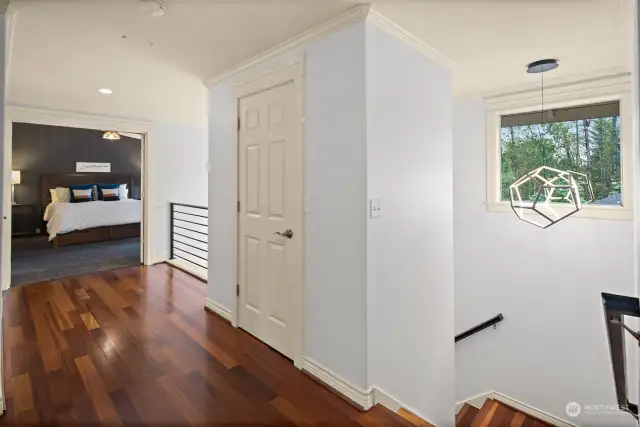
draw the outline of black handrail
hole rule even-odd
[[[500,313],[492,318],[469,329],[455,336],[455,342],[457,342],[468,337],[485,329],[495,325],[504,320],[504,316]]]
[[[640,336],[625,325],[624,320],[625,316],[636,317],[640,317],[640,302],[638,298],[605,293],[601,293],[602,297],[607,335],[611,358],[617,399],[620,410],[628,412],[638,419],[638,405],[629,402],[628,397],[626,368],[625,337],[625,329],[635,338],[640,341]]]
[[[197,222],[196,218],[208,218],[208,208],[204,206],[200,206],[180,203],[170,203],[170,259],[181,259],[202,268],[207,269],[208,250],[198,246],[196,242],[203,244],[207,244],[208,232],[208,225]],[[187,223],[197,226],[206,227],[207,231],[197,230],[190,228],[182,223]],[[197,209],[198,213],[184,211],[175,209],[180,207],[192,209]],[[185,215],[194,221],[176,217],[176,214]],[[192,233],[203,236],[202,238],[196,238],[187,234]],[[199,251],[199,253],[194,253],[184,248],[187,247]],[[176,242],[180,247],[175,246]],[[181,239],[176,239],[177,235]],[[182,221],[177,224],[176,221]]]

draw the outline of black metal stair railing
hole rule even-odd
[[[204,269],[208,269],[208,208],[204,206],[200,206],[180,203],[170,203],[170,260],[180,259]]]
[[[500,312],[499,314],[490,319],[475,326],[455,336],[455,342],[459,342],[459,341],[477,333],[483,330],[492,326],[496,326],[499,323],[504,320],[504,316]]]
[[[601,293],[604,311],[607,336],[612,364],[615,388],[618,406],[622,410],[628,412],[638,419],[638,405],[630,402],[627,383],[627,374],[625,338],[625,330],[636,340],[640,341],[640,334],[630,329],[625,323],[625,316],[634,317],[640,317],[640,304],[638,298],[605,293]]]

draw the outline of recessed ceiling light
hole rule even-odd
[[[101,88],[97,90],[102,94],[109,95],[113,93],[113,91],[111,89],[107,88]]]

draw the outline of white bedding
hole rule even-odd
[[[57,234],[62,234],[74,231],[97,227],[137,223],[141,221],[141,205],[139,200],[129,199],[115,201],[96,201],[80,203],[54,202],[48,205],[45,211],[44,220],[47,221],[47,230],[49,234],[49,241],[53,240]]]

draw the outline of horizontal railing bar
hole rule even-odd
[[[180,225],[173,224],[173,227],[178,228],[192,232],[200,234],[207,235],[208,237],[208,233],[203,232],[194,230],[179,226]]]
[[[174,216],[174,224],[176,220],[177,221],[182,221],[188,223],[205,227],[208,227],[208,224],[204,224],[191,221],[186,220],[179,218],[175,218]]]
[[[182,243],[182,242],[178,240],[174,240],[173,243],[179,243],[182,245],[188,246],[191,248],[193,248],[205,253],[207,257],[208,256],[209,256],[208,252],[194,246],[187,245],[186,243]],[[196,256],[203,259],[208,261],[209,259],[204,257],[206,256],[204,255],[197,255],[192,253],[185,249],[180,248],[179,246],[174,246],[184,252],[189,254],[190,255]]]
[[[504,316],[500,313],[492,318],[469,329],[456,336],[454,342],[457,342],[470,336],[492,326],[504,320]]]
[[[174,257],[177,258],[184,260],[191,263],[204,269],[207,269],[207,267],[201,265],[193,261],[176,254],[174,254]]]
[[[187,236],[183,234],[178,233],[174,231],[173,234],[187,238],[188,238],[195,241],[202,243],[208,244],[208,241],[204,241],[188,236]],[[173,239],[174,241],[176,240],[174,239]]]
[[[181,206],[199,209],[208,209],[208,207],[206,206],[202,206],[189,204],[172,202],[171,201],[170,205],[175,206]]]
[[[183,241],[176,239],[174,236],[173,241],[175,243],[180,243],[193,248],[204,252],[208,252],[208,250],[207,249],[203,249],[188,243],[182,242]],[[194,240],[193,238],[192,240]]]
[[[176,247],[175,245],[174,250],[179,250],[187,254],[198,258],[208,262],[208,259],[198,255],[192,253],[188,251],[177,246]]]
[[[182,214],[191,216],[195,217],[204,218],[208,219],[209,217],[204,215],[200,215],[186,212],[179,211],[175,211],[174,209],[173,213],[176,214]]]

